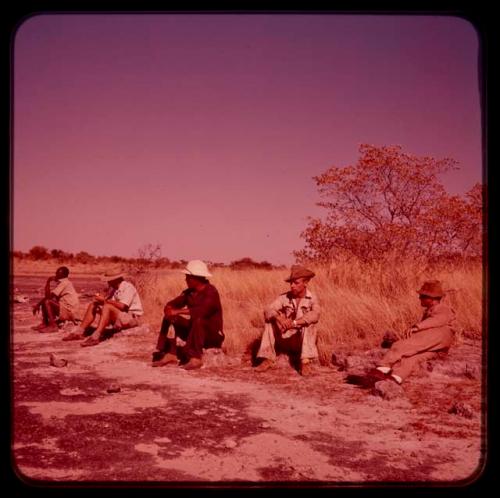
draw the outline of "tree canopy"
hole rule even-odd
[[[360,146],[360,157],[355,165],[343,167],[333,166],[314,178],[322,199],[318,204],[327,210],[327,218],[309,218],[308,226],[300,235],[305,241],[305,248],[294,253],[299,260],[330,261],[340,254],[344,257],[354,256],[364,261],[385,259],[423,258],[428,260],[445,256],[480,257],[482,250],[483,187],[478,183],[463,196],[448,194],[438,178],[440,174],[458,168],[455,160],[448,158],[438,160],[431,157],[420,157],[404,152],[400,146],[376,146],[364,144]]]

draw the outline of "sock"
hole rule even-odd
[[[375,368],[379,369],[378,370],[385,374],[388,374],[390,372],[391,368],[389,367],[380,366]]]
[[[390,375],[395,379],[398,384],[401,384],[402,382],[402,378],[397,375],[393,374]]]

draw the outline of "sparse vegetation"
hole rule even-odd
[[[419,157],[403,152],[400,146],[377,147],[365,144],[360,146],[360,158],[354,166],[332,167],[314,178],[324,200],[320,204],[328,210],[326,220],[312,219],[303,234],[305,248],[295,252],[296,259],[313,268],[317,274],[311,283],[322,305],[318,344],[322,362],[327,364],[333,349],[359,350],[376,346],[387,330],[399,335],[420,318],[422,312],[415,291],[426,279],[442,279],[449,300],[457,312],[457,338],[464,334],[479,338],[482,333],[483,307],[482,228],[484,187],[477,183],[465,196],[449,195],[438,179],[438,174],[457,168],[455,160]],[[225,347],[230,354],[243,353],[262,333],[264,307],[289,286],[284,281],[288,270],[265,261],[257,262],[248,256],[229,263],[207,262],[213,273],[212,281],[219,290],[223,304],[226,338]],[[174,270],[184,267],[187,261],[172,261],[162,256],[161,245],[148,243],[139,248],[137,258],[94,256],[82,250],[75,255],[60,250],[36,246],[26,254],[14,252],[14,266],[36,261],[45,266],[66,263],[73,270],[77,267],[100,271],[110,265],[123,265],[138,285],[145,307],[146,318],[153,328],[159,328],[165,303],[180,293],[185,286],[184,278]]]
[[[352,259],[332,265],[311,265],[317,275],[309,285],[318,295],[323,310],[319,326],[318,347],[322,363],[328,363],[332,352],[340,350],[350,351],[367,349],[378,345],[383,334],[389,329],[400,335],[408,325],[418,320],[422,312],[415,291],[425,279],[442,279],[450,301],[457,313],[457,337],[459,341],[463,334],[477,338],[481,338],[484,300],[483,289],[483,268],[480,260],[458,261],[452,260],[423,267],[416,262],[396,263],[365,263]],[[288,284],[283,280],[288,276],[289,268],[275,269],[249,268],[236,270],[223,266],[209,265],[213,275],[211,280],[220,292],[224,311],[225,347],[228,353],[237,355],[245,352],[253,342],[260,337],[264,325],[263,310],[278,294],[288,290]],[[178,271],[186,262],[169,262],[168,267],[151,265],[140,272],[133,272],[137,267],[134,260],[125,260],[130,270],[131,278],[140,291],[145,309],[145,318],[153,330],[158,330],[162,319],[162,311],[166,301],[179,294],[185,287],[184,276]],[[14,274],[52,273],[60,262],[52,259],[37,261],[14,257]],[[119,263],[111,259],[95,258],[92,264],[73,261],[65,262],[73,274],[98,274]]]
[[[322,363],[328,363],[333,350],[355,351],[370,348],[378,345],[385,331],[391,330],[400,335],[410,324],[419,320],[422,313],[416,291],[424,280],[434,278],[441,279],[449,293],[447,297],[457,312],[457,340],[466,332],[468,336],[481,337],[483,301],[482,268],[480,263],[465,263],[460,266],[445,264],[424,269],[412,263],[390,266],[347,262],[333,270],[323,266],[312,267],[318,275],[311,281],[310,287],[318,294],[322,308],[322,316],[318,325],[319,333],[318,346]],[[214,270],[211,280],[220,292],[223,306],[226,337],[225,346],[229,354],[241,354],[261,335],[264,322],[262,309],[280,293],[288,290],[288,284],[284,280],[288,275],[288,270],[255,270],[235,271],[228,268]],[[182,275],[176,272],[164,272],[152,271],[137,276],[135,280],[142,296],[148,321],[154,327],[159,328],[164,304],[186,287]]]
[[[447,194],[444,186],[438,179],[439,175],[453,169],[458,169],[454,160],[448,158],[440,160],[429,157],[419,157],[403,152],[400,146],[377,147],[364,144],[360,146],[360,158],[354,166],[339,167],[334,166],[314,178],[323,201],[317,204],[328,211],[325,219],[311,218],[307,227],[301,235],[305,241],[305,248],[295,252],[297,258],[304,261],[315,261],[328,263],[339,258],[355,258],[365,262],[381,261],[397,262],[411,257],[422,265],[444,258],[480,258],[482,254],[483,233],[482,226],[484,187],[477,183],[464,196]]]

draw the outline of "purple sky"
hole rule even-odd
[[[322,214],[313,177],[333,165],[343,166],[357,162],[359,144],[401,145],[407,153],[438,158],[451,157],[459,161],[460,170],[442,178],[449,192],[463,193],[482,179],[480,110],[477,67],[478,37],[472,25],[460,18],[432,16],[259,15],[169,14],[163,15],[48,14],[29,18],[20,26],[14,41],[14,132],[13,249],[25,251],[36,245],[76,252],[83,250],[96,255],[137,256],[138,249],[146,243],[162,244],[162,255],[174,259],[202,259],[226,263],[246,256],[275,263],[291,264],[293,250],[304,246],[299,234],[307,226],[307,216]]]

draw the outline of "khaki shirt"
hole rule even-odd
[[[79,311],[79,297],[73,285],[68,278],[61,278],[58,282],[57,286],[50,292],[57,297],[60,306],[66,309],[72,313],[76,316]]]
[[[121,282],[116,290],[110,288],[111,295],[110,299],[113,299],[124,304],[128,307],[128,313],[138,316],[140,316],[144,314],[142,303],[138,293],[134,285],[129,282],[125,280]]]
[[[279,313],[280,313],[293,320],[301,319],[306,322],[307,326],[311,326],[319,321],[320,313],[320,305],[315,295],[307,289],[304,297],[297,302],[298,300],[293,298],[290,292],[282,294],[265,309],[264,314],[266,321],[269,321]]]

